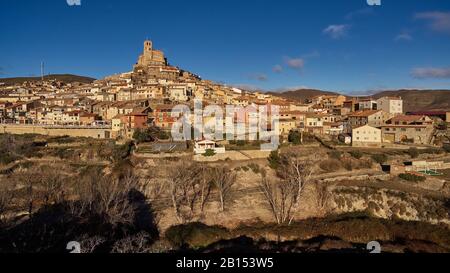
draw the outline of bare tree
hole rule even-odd
[[[34,204],[38,198],[37,187],[39,181],[38,176],[38,170],[34,167],[30,169],[26,169],[20,168],[14,171],[10,178],[18,187],[23,190],[23,196],[22,200],[26,203],[24,205],[29,214],[32,214],[34,210]]]
[[[152,240],[151,235],[145,232],[140,232],[136,234],[125,238],[116,242],[113,247],[112,252],[113,253],[149,253],[150,251],[151,244]]]
[[[217,167],[212,170],[212,179],[215,186],[218,192],[220,204],[221,206],[220,208],[222,212],[225,210],[225,203],[231,192],[232,188],[236,181],[236,174],[232,172],[229,168],[225,167]]]
[[[315,186],[316,198],[316,204],[320,214],[325,215],[327,211],[328,204],[331,196],[328,185],[326,182],[315,181],[314,186]]]
[[[199,185],[199,180],[200,168],[194,163],[183,160],[174,165],[168,175],[168,179],[171,203],[178,221],[181,223],[185,222],[193,217],[195,204],[201,192],[201,188]]]
[[[281,156],[281,163],[277,171],[278,178],[274,179],[268,178],[264,173],[260,182],[260,187],[263,192],[265,197],[269,204],[273,215],[278,224],[291,224],[301,204],[300,199],[306,185],[309,183],[313,168],[311,163],[303,160],[292,154],[291,154]]]
[[[11,188],[8,187],[11,185],[7,185],[6,182],[7,181],[0,181],[1,185],[0,186],[0,223],[2,222],[4,215],[8,210],[8,208],[11,203],[11,201],[13,197],[13,193]]]
[[[96,235],[96,236],[89,237],[87,236],[84,238],[76,240],[80,243],[81,250],[81,253],[93,253],[99,246],[107,241],[107,239],[101,236]]]
[[[120,179],[112,177],[93,174],[84,178],[74,187],[75,193],[78,198],[77,202],[72,202],[71,207],[71,212],[80,216],[83,215],[96,215],[103,218],[104,221],[112,225],[116,225],[120,223],[131,223],[134,218],[134,207],[130,195],[133,190],[141,191],[143,186],[137,177],[131,175]]]
[[[53,202],[57,203],[62,201],[64,198],[64,191],[63,182],[64,178],[61,172],[57,169],[49,166],[45,166],[44,168],[40,169],[38,173],[36,173],[36,177],[39,181],[39,186],[43,194],[44,202],[47,206]]]
[[[201,165],[200,170],[199,182],[200,188],[200,208],[201,212],[203,212],[207,202],[209,199],[211,193],[213,182],[212,184],[211,177],[211,170],[204,165]]]

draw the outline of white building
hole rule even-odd
[[[381,129],[376,128],[368,125],[364,125],[353,129],[352,132],[352,146],[361,147],[379,147],[382,141]]]
[[[403,112],[403,100],[399,97],[382,97],[377,100],[377,109],[379,110],[383,110],[383,111],[392,115],[402,114]]]
[[[225,153],[225,147],[218,147],[214,141],[208,140],[201,140],[203,141],[199,141],[195,142],[194,150],[195,154],[204,154],[208,151],[206,150],[210,150],[215,151],[213,152],[217,154],[221,154]]]

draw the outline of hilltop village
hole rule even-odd
[[[178,104],[185,104],[193,109],[193,99],[201,99],[204,104],[231,105],[242,107],[264,105],[279,106],[279,134],[285,142],[293,132],[305,133],[359,147],[385,147],[393,144],[416,145],[435,145],[438,126],[450,120],[450,112],[427,112],[405,115],[403,108],[403,100],[399,97],[383,97],[376,100],[368,98],[349,98],[342,95],[319,95],[304,101],[292,101],[273,95],[260,92],[249,92],[203,79],[192,73],[171,65],[162,51],[154,49],[152,42],[147,40],[144,44],[144,49],[132,71],[107,77],[88,84],[76,83],[66,83],[54,80],[50,80],[9,85],[0,82],[0,119],[2,126],[0,133],[33,133],[53,135],[86,136],[97,138],[131,139],[137,130],[145,130],[153,126],[169,133],[176,119],[171,116],[171,109]]]

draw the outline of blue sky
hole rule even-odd
[[[249,0],[206,1],[112,0],[81,0],[81,6],[69,6],[65,0],[0,0],[0,77],[40,75],[40,61],[45,60],[47,73],[71,73],[99,78],[116,73],[130,71],[142,49],[144,39],[151,38],[155,47],[164,51],[170,63],[198,74],[205,78],[229,84],[271,90],[305,87],[353,93],[363,93],[373,90],[400,88],[417,88],[450,89],[450,0],[382,0],[382,6],[368,6],[365,0],[293,0],[289,1]]]

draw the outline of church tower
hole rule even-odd
[[[153,47],[152,49],[152,42],[150,40],[146,40],[144,43],[144,52],[152,51]]]

